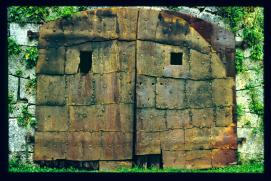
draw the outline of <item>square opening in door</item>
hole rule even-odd
[[[170,60],[170,64],[173,65],[182,65],[182,61],[183,53],[179,52],[178,53],[172,52],[171,53]]]
[[[80,51],[80,57],[79,72],[85,74],[86,74],[91,70],[92,64],[92,52],[90,51]]]

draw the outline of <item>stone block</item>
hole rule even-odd
[[[61,76],[40,75],[39,75],[37,77],[37,103],[38,105],[42,104],[53,105],[64,105],[65,103],[65,96],[66,92],[65,85],[65,77]]]
[[[211,128],[192,128],[190,129],[185,129],[185,150],[206,149],[210,149],[211,147]]]
[[[123,160],[132,159],[132,133],[116,132],[102,132],[101,141],[102,146],[103,148],[101,156],[101,160]]]
[[[129,42],[119,41],[117,42],[118,48],[118,53],[120,66],[120,70],[126,72],[135,72],[135,57],[136,47],[136,43],[135,41]]]
[[[158,21],[159,21],[158,17],[159,13],[160,12],[156,10],[144,9],[139,9],[138,24],[138,39],[145,40],[155,40],[155,35]]]
[[[102,129],[105,131],[117,131],[130,132],[130,134],[133,130],[133,105],[131,104],[110,104],[108,105],[104,105],[104,126]]]
[[[165,118],[166,118],[165,110],[159,110],[151,108],[147,108],[149,109],[137,109],[137,131],[141,130],[146,132],[150,132],[161,131],[166,129],[166,122]]]
[[[19,81],[18,77],[12,76],[13,75],[8,75],[8,90],[9,94],[13,96],[14,103],[15,102],[17,101],[18,89],[19,88],[18,85]]]
[[[61,47],[57,48],[53,48],[43,49],[39,49],[39,54],[37,63],[36,68],[36,73],[41,74],[64,74],[64,69],[65,53],[65,49],[64,47]]]
[[[191,71],[191,78],[194,79],[206,79],[211,77],[210,57],[209,55],[203,54],[199,52],[192,49],[190,51],[190,56],[191,68],[190,73]]]
[[[132,168],[132,161],[99,161],[99,170],[102,171],[106,171],[115,170],[123,168]]]
[[[209,81],[197,81],[187,80],[186,87],[186,93],[188,101],[188,106],[192,108],[198,108],[211,107],[212,105],[212,96],[211,92],[212,92],[211,86]]]
[[[85,75],[83,75],[79,74],[67,76],[68,99],[68,105],[92,105],[96,103],[95,90],[95,79],[93,74],[89,73]]]
[[[163,150],[163,168],[185,168],[185,151],[169,151]]]
[[[118,8],[117,13],[117,19],[118,31],[119,39],[128,40],[136,40],[137,29],[138,13],[138,9],[136,9]]]
[[[210,168],[212,167],[211,150],[194,150],[192,151],[186,151],[185,156],[185,158],[186,164],[185,164],[187,169],[203,169]]]
[[[212,82],[212,89],[214,101],[214,104],[218,106],[228,106],[233,105],[233,93],[235,90],[235,83],[233,78],[228,78],[226,79],[214,79]]]
[[[119,98],[119,102],[122,103],[134,103],[135,80],[135,73],[133,72],[120,72],[116,74],[118,83],[119,94],[120,92]]]
[[[161,143],[161,148],[164,150],[171,150],[169,151],[176,150],[184,150],[185,146],[185,139],[184,130],[182,129],[172,129],[174,130],[169,130],[161,132],[160,134],[161,138],[160,137]]]
[[[192,115],[192,122],[195,127],[200,127],[198,128],[207,127],[213,127],[215,122],[214,117],[214,109],[212,108],[206,108],[204,109],[191,109]]]
[[[67,140],[67,133],[63,132],[36,132],[35,135],[34,157],[34,160],[53,160],[64,159],[66,158],[67,144],[66,146]]]
[[[216,107],[216,126],[218,127],[231,126],[229,125],[233,124],[233,107],[231,106],[229,107]]]
[[[117,73],[110,73],[108,74],[95,74],[95,78],[94,76],[95,82],[95,96],[98,104],[103,104],[118,103],[120,98],[120,92],[118,84]]]
[[[137,83],[136,87],[137,101],[137,106],[138,108],[145,107],[155,107],[155,90],[156,78],[142,75],[137,75]]]
[[[38,131],[67,131],[68,127],[68,114],[67,107],[65,106],[36,106],[37,130]]]
[[[63,30],[62,26],[63,24],[61,19],[59,19],[57,20],[48,22],[40,26],[39,33],[39,45],[38,43],[39,48],[43,49],[46,48],[57,48],[61,46],[65,43],[65,39]]]
[[[24,147],[26,143],[25,138],[25,137],[27,133],[27,129],[18,126],[17,119],[9,119],[9,127],[8,134],[9,150],[11,153],[16,152],[25,151]]]
[[[28,104],[24,102],[17,102],[11,106],[15,107],[14,108],[12,112],[9,112],[9,118],[15,118],[19,117],[22,112],[23,107],[28,106]]]
[[[160,11],[158,17],[159,20],[158,21],[156,28],[156,34],[155,32],[156,37],[155,37],[157,42],[158,41],[169,44],[177,44],[185,39],[187,34],[189,33],[190,29],[188,22],[181,18],[177,16],[174,16],[174,14],[168,11]]]
[[[101,151],[102,151],[101,142],[101,133],[99,132],[69,132],[68,135],[68,140],[67,159],[70,160],[76,160],[80,161],[91,160],[96,160],[100,159]]]
[[[160,47],[163,49],[164,62],[163,75],[165,77],[182,78],[186,78],[190,76],[189,69],[189,52],[187,48],[185,47],[181,47],[169,45],[164,45]],[[174,53],[179,53],[182,55],[179,57],[179,65],[173,65],[172,62],[172,55],[170,55]]]
[[[215,78],[225,78],[226,76],[226,68],[219,56],[218,56],[216,52],[212,52],[214,53],[211,53],[211,61],[212,77]]]
[[[212,152],[212,163],[213,167],[223,167],[227,165],[234,164],[235,162],[235,165],[237,160],[236,150],[225,150],[217,149],[213,149]]]
[[[189,114],[189,112],[186,108],[186,110],[166,110],[166,123],[167,129],[185,128],[188,128],[192,126]]]
[[[104,129],[105,125],[105,113],[103,112],[104,108],[103,106],[99,105],[95,105],[91,106],[69,106],[70,130],[73,131],[98,131]]]
[[[165,57],[164,56],[163,49],[163,45],[157,43],[145,41],[141,41],[137,40],[137,74],[141,74],[145,75],[156,76],[160,77],[163,76],[163,70]]]
[[[183,80],[172,79],[164,78],[157,78],[156,89],[156,107],[159,108],[178,109],[180,109],[186,107],[185,96],[185,81]]]
[[[211,132],[212,136],[211,141],[212,148],[225,149],[237,149],[237,142],[236,127],[234,126],[231,126],[227,127],[215,127],[211,128]]]
[[[161,154],[160,139],[160,133],[158,132],[153,132],[137,131],[136,140],[136,149],[135,154],[138,155],[159,154]]]

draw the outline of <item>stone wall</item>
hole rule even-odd
[[[35,71],[34,69],[26,69],[24,63],[19,61],[23,55],[22,55],[9,57],[8,62],[8,84],[9,92],[14,96],[14,106],[15,108],[13,113],[9,113],[9,147],[10,157],[19,157],[23,160],[33,161],[33,143],[31,138],[34,134],[34,129],[29,127],[26,128],[18,126],[17,119],[20,116],[23,106],[26,106],[31,114],[35,116],[35,97],[36,89],[28,90],[25,86],[30,79],[36,78]],[[263,74],[255,74],[253,67],[258,64],[247,61],[246,65],[249,69],[243,73],[237,76],[236,82],[237,96],[237,105],[241,104],[246,107],[246,111],[244,115],[239,118],[237,124],[238,128],[237,133],[239,138],[243,138],[238,146],[238,150],[240,153],[240,161],[246,161],[252,159],[258,159],[263,157],[263,137],[259,134],[254,134],[253,129],[259,126],[260,118],[258,115],[249,112],[247,106],[247,102],[249,98],[248,93],[249,89],[244,88],[248,81],[259,81],[263,80]],[[198,17],[216,24],[221,27],[228,27],[223,21],[223,18],[217,15],[217,9],[214,7],[181,7],[179,11],[185,13]],[[21,26],[15,23],[9,23],[10,36],[14,37],[19,45],[24,49],[30,46],[37,46],[37,40],[30,41],[27,37],[27,30],[38,31],[40,25],[36,24],[28,24],[24,26]],[[149,9],[168,9],[165,7],[153,7]],[[259,85],[259,95],[262,95],[263,89]],[[15,74],[17,70],[22,70],[22,75]],[[249,119],[253,124],[249,125],[245,124]],[[249,54],[249,50],[244,53],[247,57]],[[236,37],[236,40],[243,39],[240,37]],[[150,7],[144,7],[148,9]]]

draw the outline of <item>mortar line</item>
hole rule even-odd
[[[140,10],[138,10],[137,15],[136,30],[136,34],[135,51],[135,66],[134,72],[135,76],[134,87],[134,106],[133,111],[134,109],[133,120],[133,142],[132,159],[134,163],[136,160],[136,144],[137,136],[136,138],[137,132],[137,123],[136,125],[137,119],[137,92],[136,94],[137,85],[136,87],[137,81],[137,52],[138,32],[138,28],[139,14]]]

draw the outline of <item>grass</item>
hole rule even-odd
[[[263,173],[264,169],[264,165],[261,163],[256,163],[237,165],[230,166],[223,168],[215,168],[198,170],[198,169],[193,170],[189,169],[180,169],[170,168],[162,169],[152,168],[148,169],[138,168],[120,168],[116,170],[105,171],[89,170],[73,168],[72,167],[68,168],[53,168],[34,166],[30,164],[18,164],[10,163],[9,168],[9,172],[17,173],[21,173],[46,172],[69,172],[78,173],[82,172],[84,173],[88,172],[93,173],[109,173],[107,172],[116,173]]]

